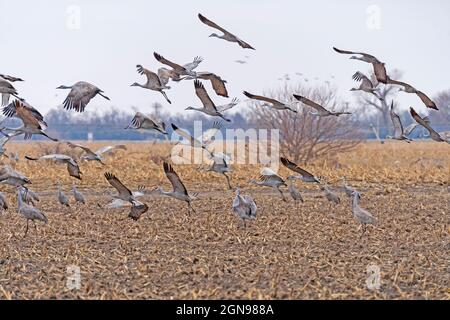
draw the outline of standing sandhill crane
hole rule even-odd
[[[238,104],[238,99],[234,98],[231,103],[224,105],[216,107],[214,103],[209,96],[206,90],[201,82],[195,79],[194,83],[195,91],[197,96],[203,104],[202,108],[187,107],[186,110],[196,110],[211,116],[217,116],[228,122],[231,122],[231,120],[224,117],[222,113],[224,111],[230,109]]]
[[[17,187],[20,186],[22,187],[27,184],[31,184],[31,180],[20,173],[16,171],[9,166],[8,165],[0,168],[0,182],[1,184],[5,184]]]
[[[234,213],[241,219],[242,219],[244,228],[246,227],[246,220],[252,220],[256,219],[257,207],[255,202],[251,196],[245,195],[241,196],[239,187],[236,190],[236,196],[233,201],[232,205]]]
[[[219,173],[225,176],[227,181],[228,187],[228,189],[232,189],[231,183],[230,182],[230,178],[226,173],[230,172],[232,171],[228,163],[230,161],[230,157],[228,155],[221,153],[217,153],[213,152],[212,151],[211,156],[213,160],[213,163],[210,167],[206,169],[206,172],[214,172]]]
[[[80,203],[85,204],[85,198],[83,194],[79,191],[77,189],[74,183],[72,186],[72,191],[74,198],[76,202],[76,203]]]
[[[376,88],[376,87],[368,77],[362,73],[358,71],[351,78],[357,82],[361,82],[359,87],[350,89],[350,91],[363,91],[374,95],[377,99],[382,100],[384,99],[375,93],[379,92],[379,88]]]
[[[430,125],[429,121],[428,121],[424,118],[420,117],[420,116],[411,106],[410,108],[410,113],[414,120],[420,125],[427,129],[429,133],[431,139],[438,142],[446,142],[450,144],[450,140],[446,139],[433,129]]]
[[[53,138],[47,135],[44,131],[47,127],[47,125],[41,113],[40,113],[33,107],[26,102],[22,100],[16,100],[3,109],[3,114],[8,117],[15,117],[20,119],[23,123],[22,127],[16,128],[4,128],[1,130],[9,130],[13,131],[12,137],[17,135],[24,134],[24,139],[31,139],[32,135],[35,134],[42,135],[54,141],[58,141],[58,139]]]
[[[404,82],[391,79],[388,76],[388,80],[387,83],[390,84],[402,86],[404,88],[400,88],[399,91],[403,91],[407,93],[411,93],[415,94],[420,98],[427,108],[438,110],[438,109],[435,103],[425,94],[423,92],[416,89],[410,85]]]
[[[46,155],[39,157],[35,157],[25,156],[25,159],[32,161],[37,161],[50,160],[60,164],[62,164],[66,163],[67,165],[67,170],[70,176],[71,176],[80,180],[81,180],[81,176],[82,172],[81,172],[77,162],[71,157],[67,155],[61,154],[48,154],[50,155]]]
[[[170,89],[170,86],[166,86],[167,82],[164,84],[162,79],[155,73],[145,68],[140,65],[137,65],[137,70],[140,75],[145,75],[148,81],[144,84],[140,84],[136,82],[131,85],[132,86],[140,87],[142,88],[160,92],[164,97],[169,104],[171,104],[171,102],[164,91],[162,90],[166,89]]]
[[[155,192],[165,196],[171,197],[181,201],[185,201],[187,203],[189,212],[191,210],[196,213],[195,209],[193,208],[191,203],[197,196],[197,194],[190,195],[182,181],[171,165],[167,162],[163,162],[163,167],[165,174],[167,178],[170,182],[174,190],[167,192],[163,190],[158,186],[155,190]]]
[[[363,235],[366,229],[366,225],[369,224],[375,224],[376,220],[371,213],[366,210],[361,208],[359,205],[359,201],[361,197],[357,191],[356,190],[353,194],[352,212],[355,219],[359,221],[362,225],[363,232],[362,232],[361,236]]]
[[[337,205],[340,204],[340,200],[339,196],[330,189],[327,185],[324,185],[319,188],[323,191],[326,198],[328,200],[330,204],[330,209],[331,207],[331,203],[333,203]]]
[[[106,172],[105,177],[110,184],[118,191],[118,195],[113,195],[114,198],[119,199],[123,201],[129,202],[132,204],[132,208],[128,216],[134,220],[138,220],[142,214],[148,211],[148,207],[146,204],[139,201],[135,198],[130,190],[114,175],[112,173]]]
[[[219,35],[215,33],[213,33],[208,37],[216,37],[230,42],[234,42],[239,44],[242,48],[255,50],[252,46],[239,38],[233,34],[229,32],[212,21],[208,19],[201,14],[199,12],[198,16],[201,22],[209,26],[222,32],[223,34],[224,35]]]
[[[348,112],[333,112],[329,111],[322,106],[311,100],[305,97],[299,95],[293,94],[294,98],[306,105],[316,110],[316,112],[310,112],[310,114],[321,117],[331,116],[335,116],[337,117],[341,115],[349,115],[352,113]]]
[[[307,182],[320,183],[320,182],[319,178],[318,178],[307,171],[301,168],[296,164],[286,158],[282,157],[281,156],[280,160],[283,165],[292,171],[293,171],[300,174],[300,176],[292,176],[298,179],[299,179],[304,182]]]
[[[77,144],[75,144],[71,142],[67,142],[68,146],[72,148],[79,148],[83,150],[85,154],[81,156],[81,160],[92,161],[97,161],[104,165],[106,164],[103,161],[103,155],[115,150],[121,149],[122,150],[126,150],[126,146],[124,145],[109,146],[105,146],[99,149],[94,152],[90,148]]]
[[[385,64],[381,62],[374,56],[366,53],[349,51],[337,49],[338,48],[333,47],[334,51],[335,51],[341,54],[349,54],[353,55],[349,58],[352,59],[359,60],[368,63],[372,64],[377,81],[386,84],[388,78],[385,66]]]
[[[57,183],[58,193],[58,202],[62,205],[69,207],[70,207],[69,200],[68,198],[63,191],[62,191],[60,182]]]
[[[21,192],[22,199],[24,203],[29,204],[35,206],[38,201],[39,203],[40,199],[38,195],[38,194],[33,191],[29,189],[26,189],[26,192]]]
[[[171,126],[175,133],[184,138],[188,145],[194,148],[202,148],[208,152],[211,153],[207,148],[214,140],[213,139],[222,127],[222,123],[218,122],[214,122],[212,127],[204,132],[201,136],[195,138],[186,131],[181,129],[172,123]]]
[[[35,220],[42,221],[46,224],[48,223],[48,220],[46,216],[39,210],[33,206],[25,203],[23,200],[23,196],[22,193],[26,193],[28,191],[24,188],[19,186],[18,188],[17,186],[18,194],[18,212],[26,219],[27,223],[25,232],[24,237],[26,236],[28,231],[29,225],[29,221],[30,219],[33,223],[36,231],[37,231],[37,227],[35,221]]]
[[[299,201],[303,203],[304,201],[303,197],[302,196],[295,186],[294,182],[296,178],[294,176],[290,176],[286,179],[289,183],[288,184],[288,189],[291,196],[294,201]]]
[[[4,106],[6,106],[9,102],[10,96],[12,95],[17,98],[19,99],[17,91],[12,84],[5,80],[1,80],[0,78],[0,93],[2,96],[2,101],[1,105]]]
[[[407,137],[407,134],[404,129],[400,118],[398,114],[395,113],[393,109],[394,105],[393,100],[391,103],[390,112],[390,116],[394,127],[394,131],[393,136],[388,135],[387,134],[386,139],[392,139],[396,140],[405,141],[409,143],[413,140]]]
[[[131,125],[129,125],[124,129],[131,129],[141,131],[154,130],[164,135],[169,135],[166,131],[166,126],[164,122],[159,123],[148,116],[140,112],[136,112],[135,116],[134,117],[131,121]]]
[[[279,101],[275,99],[257,95],[252,94],[246,91],[243,91],[243,94],[249,98],[266,102],[261,106],[265,106],[270,107],[277,110],[288,110],[293,112],[295,113],[299,112],[294,108],[294,103],[289,102],[285,103]]]
[[[7,210],[8,208],[8,204],[5,196],[3,192],[0,192],[0,211],[3,210]]]
[[[354,188],[348,185],[347,182],[346,177],[342,177],[343,189],[346,195],[350,198],[352,197],[354,192],[356,192],[358,191]]]
[[[196,76],[195,77],[191,76],[187,76],[182,79],[186,79],[188,80],[197,79],[201,79],[210,81],[212,87],[216,94],[228,98],[228,93],[226,87],[226,85],[227,81],[222,79],[221,77],[213,73],[209,72],[196,72]]]
[[[287,186],[287,185],[283,178],[276,173],[271,169],[266,167],[261,170],[261,175],[260,175],[258,180],[253,179],[249,181],[251,183],[260,186],[265,186],[273,188],[280,193],[281,197],[282,197],[283,201],[287,202],[287,200],[284,195],[281,189],[279,188],[282,186]]]
[[[55,89],[69,89],[71,90],[66,98],[63,103],[64,109],[69,110],[74,110],[78,112],[83,112],[88,104],[97,94],[101,96],[107,100],[111,99],[102,93],[105,93],[100,89],[94,85],[84,81],[80,81],[71,86],[62,85]]]

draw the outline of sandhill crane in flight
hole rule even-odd
[[[247,62],[248,61],[238,59],[238,60],[233,61],[237,63],[240,64],[246,64]]]
[[[22,127],[16,128],[3,128],[0,130],[9,130],[15,132],[10,136],[13,137],[24,133],[24,139],[31,139],[32,135],[35,134],[42,135],[54,141],[58,141],[58,139],[52,138],[43,131],[48,127],[41,113],[34,108],[25,101],[16,100],[7,106],[3,108],[3,114],[8,117],[12,117],[19,118],[23,123]]]
[[[378,100],[383,100],[383,98],[379,96],[376,92],[379,92],[379,88],[377,88],[367,76],[362,73],[358,71],[351,78],[357,82],[361,82],[359,87],[350,89],[350,91],[363,91],[371,94],[375,96]]]
[[[163,64],[170,66],[172,69],[173,74],[177,75],[178,77],[173,77],[171,78],[176,80],[174,81],[181,80],[182,80],[179,76],[189,76],[196,77],[196,71],[192,71],[199,65],[202,60],[201,58],[197,58],[197,60],[194,59],[194,62],[187,64],[183,66],[173,62],[165,58],[161,55],[155,52],[154,51],[154,56],[156,60]]]
[[[11,85],[8,81],[0,79],[0,93],[2,96],[1,106],[6,106],[9,102],[10,96],[12,95],[17,98],[19,99],[17,91],[12,84]]]
[[[153,191],[165,196],[171,197],[181,201],[185,201],[187,203],[189,212],[191,209],[194,213],[196,212],[191,203],[197,196],[197,194],[190,195],[182,181],[171,165],[167,162],[163,162],[163,167],[165,174],[167,178],[170,182],[173,188],[173,191],[163,191],[159,186]]]
[[[97,161],[104,165],[106,164],[103,161],[103,155],[113,151],[116,150],[125,150],[127,149],[125,145],[105,146],[99,149],[94,152],[90,148],[77,144],[75,144],[71,142],[67,142],[68,146],[72,148],[79,148],[83,150],[85,154],[81,156],[81,160],[92,161]]]
[[[113,173],[106,172],[105,177],[110,184],[118,191],[118,195],[111,195],[115,198],[124,201],[132,203],[132,208],[128,216],[134,220],[138,220],[142,214],[149,210],[146,204],[139,201],[134,197],[130,189],[128,189]]]
[[[258,180],[253,179],[249,181],[252,185],[253,184],[260,186],[265,186],[270,187],[278,191],[283,200],[283,201],[287,202],[287,200],[284,195],[281,189],[279,188],[282,186],[287,186],[287,185],[283,178],[276,173],[270,168],[266,167],[261,170],[261,175],[260,175]]]
[[[207,80],[211,82],[212,87],[216,94],[228,98],[228,93],[226,87],[226,85],[227,81],[222,79],[221,77],[213,73],[209,72],[197,72],[195,77],[191,76],[187,76],[183,78],[188,80],[197,79]]]
[[[85,204],[85,198],[83,194],[76,188],[75,184],[73,184],[72,187],[72,191],[74,198],[76,202],[76,203],[80,203]]]
[[[209,129],[202,133],[202,135],[196,138],[192,136],[186,131],[181,129],[172,123],[171,126],[175,133],[184,138],[187,144],[194,148],[201,148],[205,150],[211,154],[211,153],[207,148],[214,140],[217,133],[219,133],[222,127],[222,123],[218,122],[214,122],[212,128]]]
[[[300,176],[292,176],[304,182],[320,183],[320,179],[316,177],[307,171],[301,168],[297,165],[291,161],[286,158],[282,157],[281,156],[280,160],[283,165],[292,171],[293,171],[300,174]]]
[[[137,70],[140,75],[145,75],[148,81],[144,84],[140,84],[136,82],[131,85],[131,86],[144,88],[144,89],[148,89],[153,91],[157,91],[161,93],[169,104],[171,104],[171,102],[167,96],[167,94],[162,90],[166,89],[170,89],[170,87],[163,83],[163,80],[155,73],[145,68],[140,65],[137,65]]]
[[[71,176],[80,180],[81,180],[81,176],[82,172],[81,172],[77,162],[71,157],[67,155],[61,154],[48,154],[50,155],[46,155],[39,157],[35,157],[25,156],[25,159],[32,161],[41,161],[50,160],[55,162],[59,164],[67,164],[67,170],[70,176]]]
[[[23,201],[23,197],[22,193],[26,193],[28,191],[24,188],[19,186],[17,187],[18,197],[17,195],[18,201],[18,212],[25,218],[27,222],[24,237],[27,235],[30,219],[33,223],[36,231],[37,231],[37,227],[35,221],[35,220],[42,221],[46,224],[48,223],[48,220],[46,216],[39,210],[33,206],[28,204]]]
[[[362,61],[368,63],[372,64],[377,81],[386,84],[388,78],[385,66],[385,64],[381,62],[374,56],[366,53],[349,51],[337,49],[338,48],[333,47],[334,51],[335,51],[341,54],[349,54],[353,55],[349,59],[354,59]]]
[[[405,141],[409,143],[412,141],[411,139],[406,136],[410,133],[407,133],[404,129],[401,120],[398,114],[395,113],[393,109],[394,105],[393,100],[391,103],[390,112],[390,116],[394,127],[394,131],[393,136],[388,135],[387,134],[386,139],[392,139],[396,140]]]
[[[68,198],[63,191],[62,191],[60,182],[57,183],[58,193],[58,202],[62,205],[69,207],[70,207],[69,200]]]
[[[333,203],[337,205],[340,204],[340,200],[339,196],[335,193],[326,185],[322,185],[320,188],[323,192],[326,198],[330,203],[330,207],[331,205],[331,203]]]
[[[220,31],[224,34],[223,35],[219,35],[215,33],[213,33],[208,37],[215,37],[231,42],[235,42],[237,43],[243,48],[255,50],[252,46],[239,38],[233,34],[229,32],[212,21],[208,19],[199,13],[198,16],[201,22],[202,22],[207,25]]]
[[[0,74],[0,80],[12,82],[23,82],[24,80],[20,78],[8,75],[2,74]]]
[[[316,110],[316,112],[310,112],[310,114],[321,117],[331,116],[335,116],[337,117],[341,115],[348,115],[352,114],[349,112],[335,112],[329,111],[322,106],[311,100],[305,97],[299,95],[293,94],[294,98],[306,105]]]
[[[229,156],[223,153],[219,153],[213,152],[212,151],[211,156],[213,163],[210,167],[205,170],[207,172],[214,172],[219,173],[225,176],[227,181],[228,187],[228,189],[232,189],[230,178],[226,173],[233,171],[229,165],[229,161],[231,160]]]
[[[250,93],[246,91],[243,91],[243,94],[249,98],[266,102],[261,105],[264,106],[270,107],[277,110],[288,110],[296,113],[298,112],[294,107],[294,103],[290,102],[284,103],[272,98],[264,97],[265,96],[255,95]]]
[[[390,84],[397,85],[403,87],[398,90],[403,92],[416,94],[421,100],[427,108],[438,110],[438,109],[435,103],[425,94],[423,92],[416,89],[410,85],[404,82],[391,79],[388,76],[387,83]]]
[[[7,165],[0,168],[0,182],[1,184],[5,184],[17,187],[20,186],[24,186],[27,184],[31,184],[31,180],[20,173],[11,168],[9,165]]]
[[[298,201],[303,203],[304,201],[303,197],[295,186],[294,182],[296,178],[294,176],[290,176],[286,179],[288,182],[288,189],[291,196],[294,201]]]
[[[111,195],[114,199],[109,203],[106,206],[106,208],[117,209],[117,208],[121,208],[129,204],[129,202],[121,200],[121,199],[114,198],[114,196],[111,194],[109,195]],[[147,193],[147,191],[144,186],[140,185],[137,191],[132,191],[132,196],[137,200],[142,197]]]
[[[417,123],[425,128],[426,128],[429,133],[431,139],[438,142],[446,142],[450,144],[450,140],[444,139],[446,138],[442,136],[432,128],[429,122],[424,118],[420,117],[420,116],[411,106],[410,109],[410,113],[413,118]]]
[[[257,206],[253,198],[247,195],[241,195],[238,187],[236,190],[236,196],[233,201],[232,205],[234,213],[242,220],[244,228],[246,227],[246,220],[252,220],[256,219],[257,210]]]
[[[136,113],[132,120],[131,119],[131,124],[126,127],[125,129],[131,129],[141,131],[153,130],[158,132],[164,135],[169,135],[166,131],[166,126],[164,122],[160,122],[160,123],[154,120],[150,117],[140,112],[136,112]]]
[[[373,224],[377,221],[376,220],[371,213],[364,209],[359,206],[360,195],[356,190],[353,194],[352,207],[353,216],[354,216],[356,220],[362,224],[362,227],[363,231],[361,235],[361,237],[364,233],[366,229],[366,225],[369,224]]]
[[[195,110],[206,114],[210,116],[215,116],[220,117],[227,122],[231,122],[231,120],[226,118],[222,113],[226,110],[230,109],[237,105],[239,102],[235,97],[232,102],[221,106],[216,106],[209,96],[205,88],[201,82],[197,80],[194,81],[194,86],[197,97],[199,98],[203,105],[203,107],[201,108],[187,107],[186,110]]]
[[[78,112],[84,112],[87,105],[97,94],[101,96],[107,100],[111,99],[102,93],[105,93],[100,89],[94,85],[84,81],[80,81],[71,86],[61,85],[55,89],[69,89],[71,90],[66,98],[63,102],[64,109],[69,110],[74,110]]]
[[[174,81],[178,82],[185,79],[195,79],[197,73],[192,70],[196,69],[203,60],[200,56],[195,57],[193,61],[182,66],[178,65],[166,59],[160,55],[156,53],[154,53],[155,58],[159,61],[167,65],[174,67],[173,69],[169,69],[162,67],[158,69],[158,75],[163,85],[167,85],[170,79]],[[181,77],[182,74],[191,74],[186,77]]]
[[[3,192],[0,192],[0,211],[5,210],[9,209],[8,208],[8,204],[5,196]]]

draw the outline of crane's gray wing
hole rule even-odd
[[[166,176],[172,185],[174,193],[175,192],[181,193],[187,195],[188,195],[187,189],[186,188],[182,182],[180,178],[171,165],[166,162],[163,163],[163,168],[166,175]]]

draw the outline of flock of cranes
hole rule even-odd
[[[137,73],[146,77],[146,82],[142,84],[135,81],[131,86],[158,92],[163,95],[168,104],[172,104],[166,92],[170,90],[169,81],[177,82],[193,80],[195,93],[201,102],[202,107],[187,107],[186,110],[192,110],[230,122],[224,113],[237,105],[239,101],[236,97],[223,105],[216,105],[201,80],[209,82],[216,95],[228,98],[227,82],[213,72],[196,70],[204,60],[199,55],[190,62],[182,65],[166,58],[158,53],[154,52],[154,58],[163,65],[155,72],[137,64]],[[17,128],[1,127],[0,154],[5,155],[5,146],[13,137],[23,134],[25,139],[30,139],[34,135],[42,135],[53,141],[59,141],[46,133],[47,125],[42,114],[25,100],[20,97],[13,83],[23,81],[21,78],[0,74],[0,90],[3,116],[19,118],[23,124]],[[280,187],[288,187],[289,194],[295,201],[304,202],[303,197],[294,184],[296,180],[318,184],[325,197],[332,203],[339,204],[341,199],[322,179],[303,169],[285,157],[280,157],[280,163],[294,173],[285,179],[269,167],[263,168],[259,177],[248,181],[253,184],[272,188],[278,192],[284,201],[288,201]],[[358,60],[372,65],[375,78],[371,79],[360,71],[355,72],[352,77],[360,86],[350,90],[366,92],[381,100],[379,93],[380,84],[400,86],[399,91],[417,95],[427,108],[438,110],[436,104],[425,94],[407,83],[391,79],[386,71],[385,64],[370,54],[332,48],[339,54],[351,55],[350,59]],[[9,166],[2,166],[0,170],[0,183],[17,187],[18,211],[26,220],[26,236],[30,219],[34,224],[36,220],[47,223],[49,219],[34,205],[40,198],[26,186],[32,181]],[[221,129],[222,124],[217,122],[199,137],[194,137],[171,122],[173,131],[184,138],[183,142],[194,148],[202,148],[213,162],[205,171],[218,173],[225,176],[228,188],[233,189],[229,175],[232,171],[228,155],[210,150],[210,146],[216,133]],[[307,97],[295,94],[289,101],[280,101],[276,99],[243,91],[247,98],[262,102],[259,106],[285,112],[298,112],[298,104],[304,105],[312,110],[311,114],[318,117],[338,117],[351,112],[330,110]],[[126,202],[132,205],[128,216],[136,221],[149,209],[148,205],[139,199],[147,192],[143,186],[137,191],[133,192],[113,173],[105,171],[104,178],[118,193],[111,194],[112,200],[106,208],[122,207]],[[71,86],[62,85],[56,88],[70,90],[62,104],[64,109],[83,113],[91,100],[98,95],[109,100],[102,89],[82,80]],[[172,187],[170,192],[158,187],[151,192],[187,203],[188,211],[196,213],[192,203],[199,194],[189,193],[181,178],[170,163],[163,162],[163,170]],[[412,107],[409,112],[416,123],[404,129],[400,118],[394,110],[391,102],[391,117],[394,129],[393,139],[411,142],[409,136],[416,127],[421,126],[428,130],[432,139],[439,142],[449,142],[448,138],[433,130],[427,117],[421,117]],[[232,203],[233,210],[246,226],[246,220],[256,219],[257,205],[251,196],[241,194],[240,188],[236,188],[236,195]],[[143,131],[152,130],[168,137],[166,124],[138,111],[125,129]],[[367,224],[373,224],[376,220],[369,212],[359,206],[360,193],[343,179],[343,190],[348,197],[352,199],[352,209],[354,217],[363,225],[363,233]],[[27,161],[53,161],[60,164],[66,164],[69,175],[75,179],[82,180],[82,173],[76,159],[64,154],[49,154],[38,157],[26,156]],[[84,151],[81,160],[96,161],[103,165],[105,154],[117,150],[126,150],[126,145],[107,146],[95,151],[83,145],[67,142],[68,147]],[[204,16],[198,13],[199,20],[209,27],[222,31],[221,36],[213,32],[210,36],[237,43],[241,48],[255,50],[251,45]],[[69,199],[58,182],[58,202],[64,206],[70,206]],[[72,192],[76,202],[83,204],[87,201],[73,183]],[[0,192],[0,208],[6,210],[8,206],[5,196]],[[9,103],[11,96],[15,97],[14,101]],[[238,63],[246,63],[242,59]]]

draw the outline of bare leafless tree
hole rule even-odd
[[[374,110],[374,109],[378,111],[379,116],[381,117],[381,121],[377,119],[375,126],[378,133],[380,132],[380,126],[385,127],[390,135],[392,129],[390,117],[390,105],[392,100],[394,96],[398,91],[398,86],[378,84],[379,91],[378,94],[381,99],[379,99],[373,96],[363,92],[358,93],[359,95],[359,104],[364,108],[366,112],[370,112]],[[398,80],[402,77],[402,73],[398,70],[394,70],[389,73],[389,76],[393,79]],[[372,72],[371,77],[371,81],[374,83],[378,83],[375,76]]]
[[[306,162],[318,158],[332,157],[339,153],[351,150],[360,142],[360,132],[358,126],[350,120],[349,116],[333,117],[318,117],[311,114],[311,108],[300,104],[296,107],[298,113],[287,111],[280,111],[264,106],[260,106],[258,102],[249,101],[250,109],[249,114],[251,122],[255,128],[278,129],[280,134],[280,152],[298,162]],[[346,104],[342,103],[337,96],[337,90],[328,86],[306,87],[302,84],[292,85],[286,83],[283,87],[264,93],[264,95],[275,98],[281,101],[292,101],[294,93],[308,97],[330,110],[337,111],[343,111],[347,108]]]
[[[444,125],[450,126],[450,89],[445,91],[444,91],[437,94],[434,99],[438,108],[439,108],[439,111],[430,111],[430,115],[431,121],[433,124]]]

